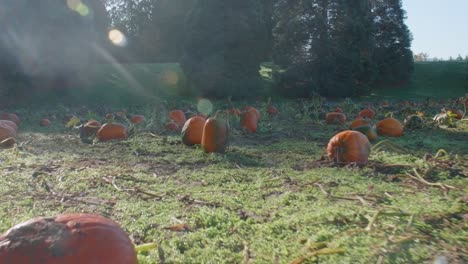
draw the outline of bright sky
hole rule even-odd
[[[403,7],[407,12],[408,18],[406,22],[413,35],[412,49],[414,53],[427,52],[430,58],[437,57],[446,59],[450,56],[456,58],[460,53],[464,58],[468,53],[468,0],[403,0]]]

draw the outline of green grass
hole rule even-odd
[[[179,136],[163,130],[167,109],[160,105],[149,105],[145,107],[129,107],[129,113],[144,113],[148,120],[128,140],[90,145],[81,143],[75,131],[66,129],[60,120],[68,113],[77,113],[79,109],[49,107],[45,109],[16,109],[23,119],[18,148],[0,151],[0,231],[4,231],[13,225],[39,215],[53,215],[66,212],[89,212],[102,214],[119,222],[137,244],[157,241],[167,263],[243,263],[246,255],[254,263],[288,263],[310,253],[321,241],[329,248],[345,251],[341,253],[306,258],[306,263],[375,263],[381,258],[384,263],[430,263],[436,256],[444,255],[453,263],[466,262],[466,202],[468,166],[467,162],[468,122],[461,120],[456,128],[435,128],[426,120],[426,127],[420,130],[407,131],[403,137],[390,140],[406,149],[408,153],[398,153],[389,148],[371,154],[369,165],[361,168],[350,166],[336,166],[323,159],[328,140],[345,126],[326,125],[321,121],[299,113],[309,102],[280,101],[276,103],[281,113],[272,119],[266,115],[265,104],[257,104],[262,116],[258,134],[246,135],[237,129],[233,131],[227,154],[206,154],[198,147],[188,147],[181,144]],[[421,173],[432,167],[433,171],[425,175],[426,180],[456,187],[447,191],[420,183],[407,176],[415,168]],[[161,254],[154,250],[138,256],[141,263],[158,263]],[[38,127],[37,119],[55,113],[57,119],[50,128]],[[423,158],[428,153],[434,156],[440,148],[446,149],[450,155],[433,160]],[[174,232],[164,228],[185,222],[190,228],[183,232]],[[96,109],[88,109],[84,115],[101,119],[104,113]],[[179,101],[167,104],[184,108],[191,102]],[[225,102],[214,102],[215,109],[228,108]],[[346,113],[350,118],[356,115],[356,111]],[[379,119],[385,113],[379,108]]]
[[[392,99],[398,99],[402,98],[409,99],[442,98],[451,98],[454,94],[461,95],[468,93],[468,66],[468,62],[452,62],[444,61],[442,62],[415,62],[415,69],[410,83],[401,87],[384,87],[380,90],[375,91],[376,95]]]

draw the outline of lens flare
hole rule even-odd
[[[88,7],[80,0],[67,0],[67,6],[72,10],[73,10],[82,16],[85,16],[89,15],[90,11]]]
[[[179,80],[179,76],[178,76],[177,72],[171,70],[167,70],[162,73],[161,78],[163,83],[168,86],[172,86],[177,85]]]
[[[109,31],[108,36],[109,39],[114,45],[122,47],[126,45],[127,43],[127,41],[125,35],[120,31],[116,29],[113,29]]]
[[[201,99],[198,101],[197,108],[198,112],[202,113],[206,115],[209,115],[213,110],[213,105],[210,100],[206,99]]]

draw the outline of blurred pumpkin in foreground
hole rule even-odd
[[[17,225],[13,227],[0,236],[0,263],[35,264],[39,263],[56,264],[99,264],[103,263],[124,264],[137,264],[137,259],[134,247],[128,236],[116,222],[101,216],[92,214],[65,214],[54,217],[39,217]]]

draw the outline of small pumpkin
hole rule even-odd
[[[105,119],[108,120],[114,119],[114,114],[112,113],[108,113],[105,115]]]
[[[10,137],[0,142],[0,148],[3,149],[9,148],[13,147],[16,142],[16,140],[12,137]]]
[[[91,120],[81,126],[80,127],[80,138],[84,141],[88,142],[90,137],[94,137],[101,127],[102,126],[101,123],[95,120]]]
[[[206,121],[206,119],[200,116],[196,116],[189,118],[185,123],[181,132],[182,142],[186,145],[190,146],[198,144],[201,144],[204,125]]]
[[[20,119],[17,114],[11,113],[2,113],[0,116],[0,120],[8,120],[12,121],[17,125],[21,124],[20,123]]]
[[[125,231],[114,221],[98,215],[77,213],[60,215],[53,217],[39,217],[17,225],[13,227],[0,236],[0,263],[33,264],[37,263],[60,264],[80,264],[84,263],[91,264],[107,263],[124,264],[138,264],[134,246]]]
[[[9,126],[15,130],[17,133],[18,127],[18,125],[14,122],[10,120],[0,120],[0,123],[2,123],[7,126]]]
[[[376,114],[372,109],[368,108],[366,109],[365,109],[359,112],[358,116],[363,118],[367,118],[372,119],[374,118]]]
[[[253,111],[256,114],[258,122],[260,119],[260,113],[255,107],[251,106],[247,106],[244,108],[245,112],[249,111]]]
[[[278,109],[274,106],[272,105],[268,105],[267,109],[267,113],[271,116],[277,115],[279,113]]]
[[[172,121],[168,123],[167,122],[166,126],[165,126],[168,131],[172,131],[176,132],[180,131],[180,129],[179,125]]]
[[[225,119],[220,116],[220,110],[215,115],[207,120],[204,125],[203,129],[201,145],[203,149],[206,153],[216,152],[220,153],[224,153],[228,142],[229,128],[227,123]]]
[[[184,112],[180,110],[173,110],[169,112],[169,120],[173,121],[175,123],[181,128],[183,127],[186,121],[187,120]]]
[[[145,121],[145,117],[142,115],[134,115],[130,118],[130,122],[134,124],[139,124],[144,122]]]
[[[393,118],[387,118],[378,122],[376,125],[378,135],[384,136],[395,137],[399,137],[403,135],[403,126],[401,122]]]
[[[343,109],[340,107],[336,107],[334,111],[332,112],[343,113],[344,113]]]
[[[341,124],[345,123],[346,119],[346,118],[345,114],[337,112],[331,112],[326,114],[326,123],[329,124]]]
[[[350,126],[350,130],[351,128],[352,130],[357,127],[362,126],[366,126],[370,125],[370,121],[371,120],[367,119],[361,117],[359,117],[354,120],[353,121]]]
[[[258,123],[258,119],[256,113],[253,111],[247,111],[243,113],[242,112],[241,121],[241,126],[243,130],[249,133],[255,133],[257,130]]]
[[[405,107],[410,106],[410,102],[407,100],[403,100],[401,103],[402,106]]]
[[[232,108],[227,110],[226,111],[227,115],[230,116],[232,115],[239,116],[241,115],[241,111],[237,108]]]
[[[48,119],[41,119],[39,123],[39,125],[43,127],[47,127],[51,125],[51,121]]]
[[[358,126],[352,129],[355,131],[361,132],[362,133],[367,136],[367,137],[371,142],[376,140],[378,136],[376,131],[375,128],[374,128],[369,125],[365,125],[361,126]]]
[[[366,164],[368,160],[370,153],[371,145],[368,139],[365,135],[357,131],[347,130],[339,133],[332,137],[329,142],[327,148],[327,152],[329,159],[335,162],[344,163],[351,163],[353,162],[362,165]]]
[[[408,115],[404,120],[404,127],[408,129],[417,129],[422,128],[423,124],[423,120],[421,116],[417,115]]]
[[[116,117],[125,118],[127,117],[126,111],[124,110],[122,111],[115,112],[115,115]]]
[[[97,138],[101,141],[105,141],[117,139],[124,139],[128,137],[128,134],[127,127],[122,124],[118,123],[105,123],[105,124],[101,126],[96,135]]]
[[[16,137],[17,133],[15,129],[8,123],[3,120],[0,120],[0,141],[2,141],[11,137],[14,138]]]

